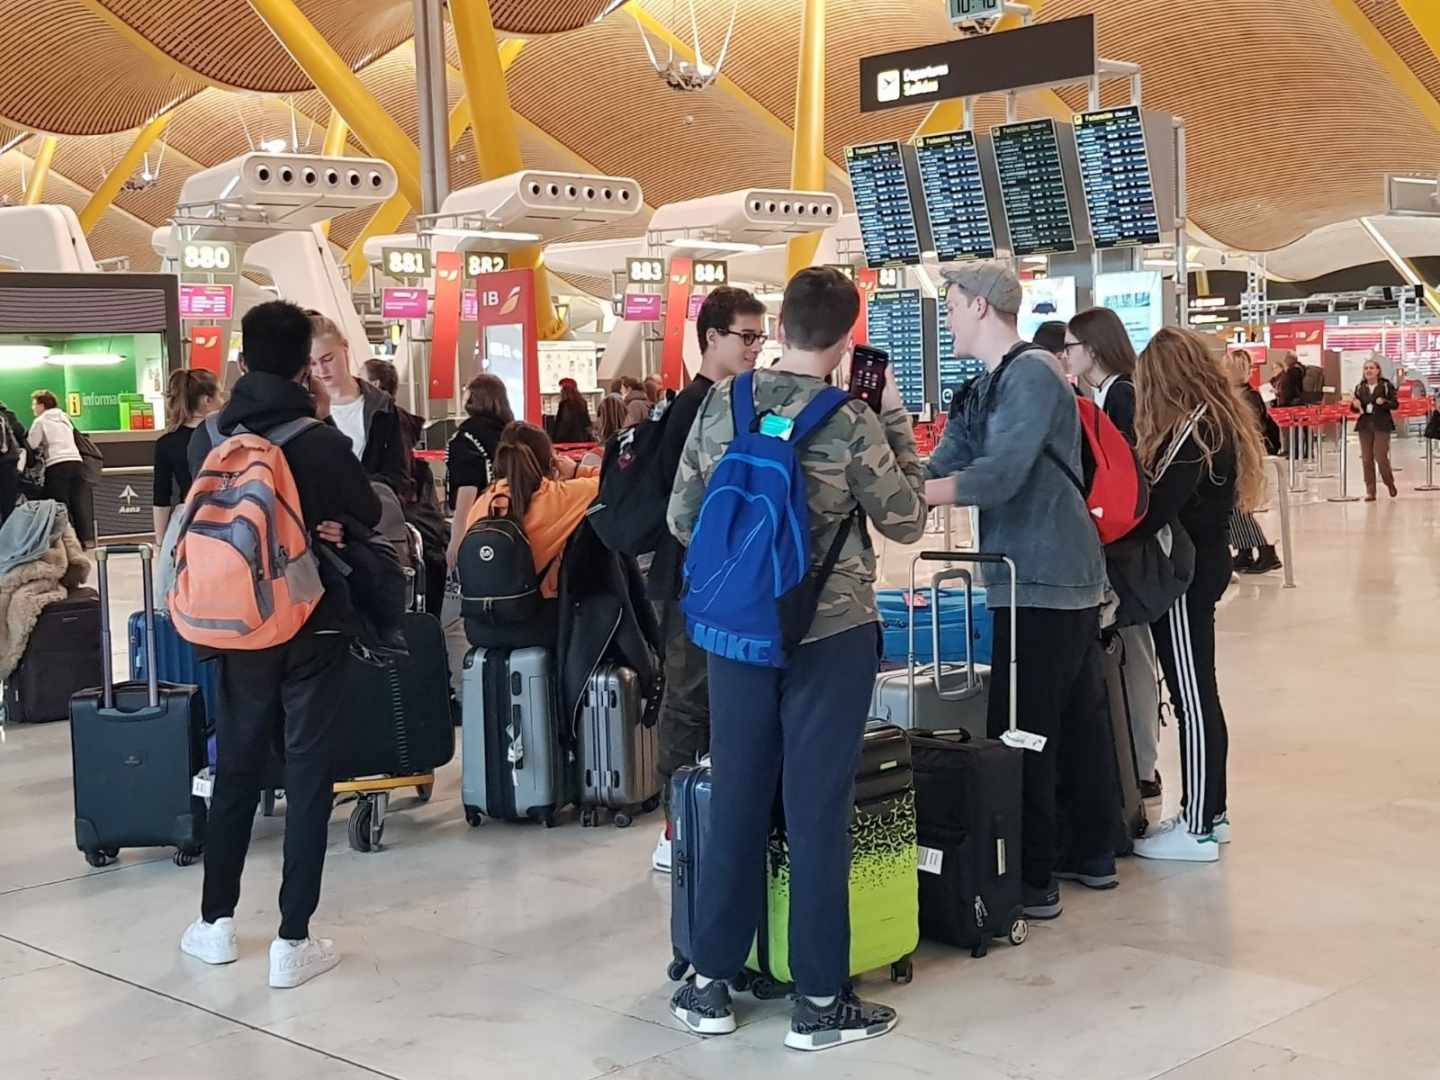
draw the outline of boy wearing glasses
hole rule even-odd
[[[665,641],[665,688],[659,716],[659,760],[666,824],[652,857],[652,866],[663,873],[671,870],[670,776],[682,766],[693,764],[709,750],[709,710],[706,654],[688,640],[679,602],[685,547],[667,533],[654,554],[648,582],[648,597],[659,609]],[[708,295],[698,315],[696,329],[702,359],[698,373],[667,409],[662,466],[673,487],[689,431],[713,384],[753,368],[765,341],[765,305],[746,290],[721,286]]]

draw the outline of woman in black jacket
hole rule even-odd
[[[585,399],[578,390],[577,383],[572,378],[560,379],[560,397],[555,416],[552,439],[555,444],[579,444],[594,442],[590,412]]]
[[[1135,420],[1136,402],[1134,380],[1137,360],[1134,348],[1119,316],[1109,308],[1095,307],[1082,312],[1070,320],[1065,345],[1066,359],[1070,369],[1095,401],[1132,445],[1135,441]]]
[[[1398,493],[1394,480],[1390,459],[1390,444],[1395,428],[1392,412],[1398,400],[1395,386],[1382,375],[1379,363],[1372,359],[1364,363],[1362,380],[1354,389],[1352,409],[1358,413],[1355,428],[1359,442],[1366,489],[1365,501],[1372,502],[1376,499],[1376,464],[1391,497],[1396,497]]]
[[[465,407],[468,416],[447,445],[446,482],[449,507],[453,513],[450,539],[447,551],[447,565],[453,570],[471,509],[480,493],[488,487],[493,477],[493,465],[501,436],[506,426],[514,420],[505,384],[498,376],[480,373],[467,384]]]

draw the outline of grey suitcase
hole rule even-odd
[[[558,698],[553,655],[542,647],[512,650],[476,648],[466,656],[462,681],[463,748],[462,797],[467,823],[477,827],[483,817],[511,820],[538,820],[551,827],[558,809],[570,802],[565,756],[557,734]]]
[[[960,581],[964,587],[966,658],[963,664],[941,663],[939,619],[932,620],[932,659],[927,669],[921,669],[916,660],[916,625],[913,605],[909,610],[906,668],[881,672],[876,678],[870,717],[906,729],[946,730],[963,729],[979,739],[987,736],[989,665],[976,663],[970,651],[973,638],[970,616],[972,575],[968,569],[953,569],[936,572],[931,581],[931,610],[939,610],[941,587],[947,582]],[[917,593],[917,572],[920,561],[931,561],[932,555],[921,554],[912,559],[910,594]]]
[[[649,813],[659,806],[661,785],[658,769],[658,709],[644,699],[638,675],[630,668],[606,663],[591,676],[585,696],[580,703],[578,757],[580,769],[581,825],[598,825],[602,810],[609,810],[616,827],[627,827],[637,812]]]

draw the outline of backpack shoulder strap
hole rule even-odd
[[[279,447],[283,447],[294,438],[313,427],[321,425],[321,421],[313,417],[299,417],[293,420],[283,423],[267,432],[265,437],[273,444]]]
[[[818,431],[830,418],[851,400],[847,393],[835,387],[826,387],[805,406],[795,419],[791,437],[792,444],[798,447],[804,443]]]
[[[736,436],[750,431],[755,422],[755,410],[753,392],[754,372],[752,368],[736,377],[731,386],[731,407]]]

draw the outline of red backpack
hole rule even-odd
[[[1081,444],[1083,481],[1073,473],[1066,461],[1049,446],[1044,451],[1063,470],[1085,499],[1102,543],[1109,544],[1125,536],[1136,527],[1148,512],[1149,488],[1134,448],[1104,411],[1089,399],[1076,398],[1083,437]]]

